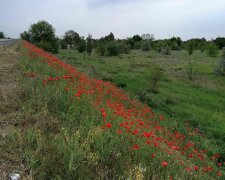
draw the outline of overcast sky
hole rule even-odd
[[[56,30],[56,35],[61,36],[65,33],[64,32],[71,29],[83,36],[87,36],[89,32],[96,38],[109,34],[109,32],[113,32],[116,38],[125,38],[137,34],[149,33],[154,34],[157,39],[162,38],[169,38],[173,36],[179,36],[183,39],[202,37],[209,39],[219,36],[225,36],[225,0],[0,0],[0,31],[3,31],[7,36],[14,37],[18,37],[21,32],[28,29],[30,24],[37,22],[39,20],[45,20],[52,24]]]

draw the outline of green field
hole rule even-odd
[[[146,92],[147,99],[142,103],[146,103],[153,108],[154,112],[159,112],[174,120],[174,122],[178,128],[182,128],[183,123],[190,123],[193,127],[197,128],[206,135],[208,139],[216,140],[220,143],[225,140],[225,78],[214,76],[214,70],[220,58],[220,54],[218,57],[208,57],[205,52],[195,51],[193,55],[188,55],[187,51],[172,51],[171,55],[163,55],[154,51],[145,52],[138,50],[131,51],[131,53],[113,57],[100,57],[93,53],[90,57],[85,54],[79,53],[74,50],[60,50],[58,57],[67,63],[71,64],[79,70],[93,77],[111,82],[122,88],[138,99],[140,92]],[[148,66],[155,66],[155,64],[159,65],[163,70],[164,73],[163,78],[158,85],[159,91],[158,93],[152,93],[147,91],[150,83],[146,78],[146,74],[148,73]],[[193,72],[193,80],[189,80],[187,70],[191,61]]]

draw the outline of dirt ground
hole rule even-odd
[[[13,143],[12,139],[17,136],[14,135],[19,131],[19,127],[18,127],[14,118],[18,112],[18,103],[16,103],[16,91],[17,83],[16,79],[18,74],[18,70],[17,66],[19,61],[19,53],[15,51],[18,46],[18,42],[5,48],[2,46],[0,46],[0,180],[4,180],[9,178],[10,173],[17,172],[17,171],[22,172],[23,170],[20,154],[19,139],[17,143]]]

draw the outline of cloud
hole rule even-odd
[[[223,20],[225,16],[225,0],[219,0],[214,1],[208,0],[31,0],[9,0],[2,0],[2,5],[7,8],[2,8],[0,12],[0,31],[4,31],[8,36],[15,37],[19,37],[20,32],[28,29],[30,24],[37,22],[39,20],[46,20],[56,28],[56,32],[58,36],[62,36],[66,30],[73,29],[85,37],[89,32],[95,37],[99,37],[104,36],[110,32],[113,32],[116,37],[123,38],[136,34],[149,33],[155,34],[156,38],[168,38],[174,36],[179,36],[184,39],[203,36],[209,39],[218,36],[225,36],[225,24]]]

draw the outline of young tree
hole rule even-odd
[[[86,41],[87,41],[87,52],[89,56],[92,52],[93,46],[93,44],[92,36],[93,35],[89,34]]]
[[[149,89],[147,89],[151,92],[156,93],[158,92],[158,85],[159,81],[163,78],[164,71],[163,73],[162,67],[161,69],[158,65],[151,64],[153,65],[151,65],[148,67],[148,71],[146,73],[146,78],[149,82],[150,83],[149,85]]]
[[[191,41],[190,41],[187,46],[187,48],[189,55],[192,55],[194,51],[194,43]]]

